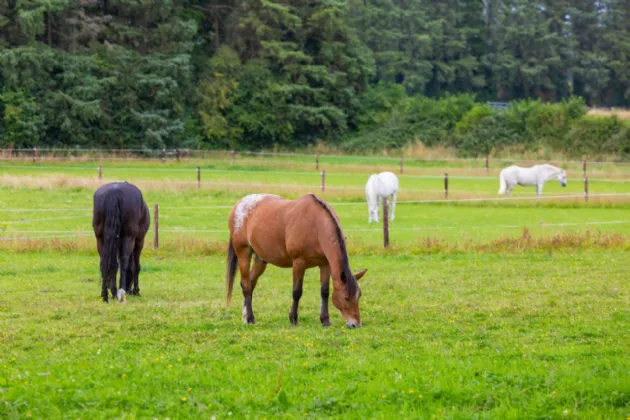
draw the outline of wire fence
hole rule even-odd
[[[89,231],[81,231],[40,230],[36,231],[16,231],[12,233],[42,233],[46,235],[28,236],[1,236],[0,241],[50,240],[76,238],[93,237],[95,232]],[[612,221],[595,221],[573,222],[551,223],[539,223],[538,226],[543,227],[595,226],[630,224],[630,220],[616,220]],[[462,226],[454,225],[435,225],[431,226],[390,227],[388,231],[435,231],[457,229],[462,229]],[[229,229],[160,229],[160,233],[182,234],[199,233],[212,233],[229,234]],[[492,224],[487,224],[483,225],[476,225],[466,226],[466,229],[476,230],[493,228],[506,229],[522,229],[524,225]],[[383,232],[383,227],[376,228],[354,228],[344,229],[344,232],[352,233],[355,232]]]
[[[237,155],[282,158],[302,158],[346,160],[365,160],[379,162],[399,162],[401,157],[408,161],[417,162],[466,162],[473,163],[486,162],[490,159],[495,162],[518,162],[539,163],[559,162],[570,164],[608,165],[630,165],[630,161],[618,160],[580,160],[536,159],[517,157],[498,157],[462,158],[446,156],[442,157],[435,157],[392,156],[357,155],[345,154],[321,154],[316,151],[307,153],[271,151],[233,150],[208,150],[184,148],[155,149],[141,148],[118,149],[114,148],[88,148],[84,149],[74,148],[58,148],[35,147],[31,148],[0,148],[0,158],[5,160],[54,158],[65,159],[82,157],[86,159],[91,158],[95,160],[129,160],[142,159],[179,160],[220,158],[234,160]]]
[[[330,181],[331,175],[338,181],[340,177],[345,180],[349,177],[365,177],[365,173],[341,172],[328,172],[324,170],[320,172],[304,171],[265,171],[241,169],[222,169],[206,168],[202,169],[198,166],[194,168],[158,168],[122,167],[115,166],[106,169],[111,173],[123,174],[127,172],[137,172],[190,173],[192,178],[196,177],[196,181],[177,178],[157,179],[136,179],[135,182],[145,183],[149,182],[152,186],[161,185],[172,187],[172,185],[210,188],[255,187],[271,190],[275,188],[311,190],[315,188],[323,190],[363,192],[364,187],[348,185],[326,185],[326,175]],[[320,179],[319,186],[314,182],[310,184],[293,182],[289,183],[238,182],[217,178],[202,181],[202,173],[231,175],[236,173],[256,175],[300,176],[307,177],[311,180]],[[448,195],[448,180],[462,180],[471,181],[496,180],[496,176],[478,175],[459,175],[446,172],[442,175],[436,175],[426,174],[422,175],[404,174],[398,176],[404,179],[427,180],[444,180],[444,189],[428,188],[405,188],[405,191],[414,193],[438,193],[443,191]],[[584,173],[584,190],[588,191],[588,182],[604,182],[621,184],[630,182],[630,173],[609,173],[609,176],[616,176],[621,178],[589,177]],[[0,169],[24,169],[90,171],[84,167],[39,165],[35,167],[28,165],[0,165]],[[100,164],[96,169],[97,175],[93,180],[103,181],[103,168]],[[528,196],[535,193],[527,191],[519,191],[512,194]],[[72,178],[77,182],[86,182],[87,178]],[[13,184],[15,180],[10,177],[4,181]],[[37,177],[33,177],[30,182],[39,182]],[[54,184],[55,179],[49,181]],[[600,172],[599,175],[607,175]]]
[[[483,198],[444,199],[412,200],[402,200],[396,201],[396,205],[405,204],[458,203],[515,201],[575,199],[583,198],[583,194],[566,194],[562,195],[547,195],[532,197],[505,197]],[[26,213],[71,211],[74,212],[91,212],[93,208],[48,208],[44,209],[40,208],[35,209],[25,208],[0,208],[0,213],[6,212],[13,213]],[[213,205],[191,206],[164,206],[160,205],[160,210],[192,210],[215,209],[232,209],[235,205]],[[91,213],[85,215],[35,219],[4,222],[5,223],[25,223],[41,221],[84,218],[91,217]],[[333,207],[340,206],[366,205],[366,201],[341,201],[327,203]],[[630,193],[604,193],[600,194],[590,194],[589,197],[626,197],[630,198]]]
[[[51,240],[89,237],[93,236],[93,232],[89,230],[31,230],[18,229],[2,232],[5,236],[0,236],[0,241]],[[50,208],[46,209],[10,208],[0,209],[0,213],[81,212],[86,212],[80,215],[12,220],[0,223],[0,227],[6,228],[13,225],[34,224],[42,222],[61,220],[88,219],[92,217],[90,208]],[[423,200],[403,200],[395,203],[401,205],[414,204],[419,205],[423,204],[444,203],[454,204],[459,203],[546,200],[580,199],[584,196],[580,194],[569,194],[567,195],[551,195],[539,197],[508,197],[486,198]],[[541,223],[537,226],[546,227],[551,227],[603,225],[630,224],[630,220],[615,220],[613,221],[593,221],[554,223]],[[160,207],[162,212],[176,213],[182,210],[223,210],[232,209],[232,205],[168,206]],[[161,228],[160,232],[169,234],[210,233],[228,234],[228,229],[212,229],[184,228],[168,229]],[[461,226],[451,225],[434,225],[430,226],[390,227],[390,231],[432,231],[452,229],[461,229]],[[511,224],[465,226],[469,229],[500,228],[510,229],[524,227],[521,225]],[[345,206],[366,206],[365,201],[343,202],[329,202],[332,207]],[[378,226],[377,228],[355,228],[343,229],[347,232],[378,232],[384,230]],[[594,194],[590,197],[630,197],[630,193],[624,194],[613,194]],[[156,234],[155,225],[152,232]]]

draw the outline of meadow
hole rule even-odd
[[[382,249],[382,226],[369,225],[362,190],[368,174],[382,167],[372,161],[340,157],[327,168],[327,190],[319,192],[320,174],[307,161],[295,163],[262,158],[233,165],[227,160],[188,162],[104,161],[104,180],[96,179],[96,162],[1,162],[0,175],[0,418],[395,418],[626,418],[630,416],[629,346],[630,300],[627,263],[630,246],[630,204],[627,196],[557,199],[557,195],[582,193],[580,166],[566,188],[549,181],[543,199],[533,199],[533,191],[517,190],[513,201],[456,201],[460,198],[496,198],[496,173],[465,162],[420,163],[405,166],[395,221],[391,222],[391,248]],[[269,266],[254,294],[255,326],[242,325],[239,299],[226,309],[224,284],[227,214],[238,199],[248,192],[275,192],[292,198],[312,191],[333,204],[346,235],[352,270],[369,269],[361,283],[363,329],[347,330],[338,311],[331,307],[332,328],[322,328],[319,319],[319,284],[317,271],[306,272],[299,327],[289,327],[290,271]],[[148,205],[160,204],[160,247],[153,250],[150,230],[142,260],[141,297],[130,297],[127,305],[101,303],[98,261],[91,229],[91,197],[98,184],[123,179],[141,185]],[[620,165],[592,174],[591,193],[630,194],[630,168]],[[461,176],[450,180],[450,202],[421,202],[443,197],[441,177],[446,169]],[[202,166],[202,186],[197,189],[195,167]]]

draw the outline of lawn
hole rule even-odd
[[[224,256],[185,255],[148,250],[143,261],[140,298],[130,298],[128,305],[104,304],[99,301],[98,262],[93,252],[0,253],[0,418],[210,417],[261,418],[329,417],[350,418],[436,417],[541,417],[624,418],[630,415],[630,362],[626,354],[630,341],[630,286],[627,280],[627,249],[602,249],[524,254],[464,253],[427,255],[355,254],[351,256],[352,269],[369,268],[361,285],[363,329],[346,330],[338,311],[331,312],[333,327],[320,327],[317,272],[307,273],[298,328],[289,327],[288,315],[291,299],[289,271],[270,267],[253,296],[258,325],[242,326],[238,298],[229,310],[224,307]]]

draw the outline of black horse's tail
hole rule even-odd
[[[229,308],[231,300],[233,288],[234,280],[236,272],[237,264],[238,260],[233,246],[232,239],[230,238],[228,249],[227,259],[226,282],[226,303]]]
[[[121,208],[123,193],[119,190],[115,190],[107,197],[105,207],[105,224],[104,228],[105,244],[105,251],[106,251],[104,260],[107,265],[107,272],[116,271],[118,267],[117,261],[120,245],[120,236],[122,227],[121,212]]]

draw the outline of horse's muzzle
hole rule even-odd
[[[348,329],[361,328],[361,323],[354,320],[349,320],[346,325]]]

